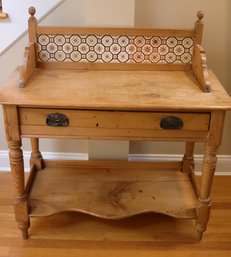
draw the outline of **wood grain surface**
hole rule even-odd
[[[68,138],[72,137],[90,139],[94,138],[103,139],[107,138],[125,140],[131,139],[142,140],[152,140],[154,139],[163,141],[176,139],[181,140],[192,139],[196,138],[206,140],[210,119],[210,115],[207,113],[193,113],[151,112],[137,112],[115,111],[68,110],[64,109],[52,109],[30,108],[19,108],[20,126],[20,132],[23,137],[31,136],[42,137]],[[52,127],[47,125],[46,122],[48,116],[55,113],[60,113],[68,118],[69,124],[63,127]],[[182,121],[183,127],[180,129],[175,130],[161,129],[161,121],[170,116],[176,117]]]
[[[46,69],[37,69],[29,80],[25,88],[18,88],[17,83],[19,76],[19,70],[15,71],[0,92],[1,103],[18,104],[16,105],[30,106],[67,108],[121,110],[125,110],[168,111],[202,111],[218,109],[230,109],[231,103],[230,98],[221,85],[215,76],[211,71],[209,73],[212,91],[209,93],[202,92],[198,83],[192,72],[176,71],[89,71]]]
[[[9,173],[0,173],[0,186],[1,190],[0,199],[0,257],[27,257],[31,256],[36,257],[67,256],[104,257],[108,256],[145,257],[158,256],[163,257],[170,256],[175,257],[196,256],[205,257],[209,256],[214,257],[226,257],[231,255],[231,224],[230,220],[231,214],[231,177],[215,177],[213,191],[212,190],[213,206],[207,232],[204,235],[203,241],[199,242],[195,239],[195,232],[191,220],[176,219],[162,215],[156,214],[144,214],[123,220],[112,221],[99,219],[85,214],[64,213],[52,216],[48,218],[34,218],[32,227],[30,240],[23,240],[15,222],[12,204],[12,190],[11,177]],[[174,234],[172,229],[174,226]]]
[[[110,28],[88,27],[65,27],[61,26],[61,27],[39,26],[37,29],[37,34],[47,34],[51,35],[62,34],[84,34],[82,35],[90,34],[90,35],[94,34],[98,35],[102,34],[117,35],[130,35],[135,36],[139,35],[144,36],[176,36],[183,37],[185,36],[190,37],[194,36],[194,30],[192,29],[160,29],[146,28],[148,29],[142,28]]]
[[[125,161],[119,162],[114,167],[114,162],[108,161],[64,161],[60,162],[52,161],[45,163],[45,169],[37,173],[33,186],[29,195],[30,209],[29,213],[31,217],[35,217],[48,216],[57,213],[67,211],[74,211],[86,213],[99,217],[109,219],[118,219],[130,217],[141,213],[156,212],[180,218],[196,218],[196,212],[197,200],[187,174],[177,170],[164,168],[166,164],[162,163],[149,164],[143,163],[130,163]],[[177,162],[173,167],[179,164]]]

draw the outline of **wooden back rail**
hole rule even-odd
[[[21,70],[21,74],[19,84],[22,87],[26,85],[35,68],[47,68],[97,70],[140,70],[159,71],[163,70],[180,71],[193,71],[200,85],[201,89],[205,92],[211,92],[208,76],[205,53],[201,45],[203,29],[203,24],[202,20],[204,16],[200,10],[197,14],[198,19],[195,24],[194,29],[148,29],[126,28],[95,28],[73,27],[47,27],[38,26],[36,18],[34,16],[36,11],[34,7],[30,7],[29,10],[30,17],[28,22],[29,30],[29,46],[25,48],[24,61]]]

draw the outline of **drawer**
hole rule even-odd
[[[109,111],[74,110],[58,109],[19,108],[20,126],[22,135],[55,136],[61,137],[106,138],[119,138],[124,137],[134,139],[138,138],[145,139],[146,137],[151,139],[157,137],[165,137],[169,138],[182,137],[186,136],[191,133],[191,137],[201,133],[200,137],[205,137],[207,133],[209,126],[210,115],[207,113],[182,113],[148,112]]]

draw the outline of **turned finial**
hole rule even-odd
[[[28,26],[29,38],[29,42],[32,42],[37,43],[37,20],[35,16],[34,18],[34,16],[36,12],[36,11],[35,7],[31,6],[33,7],[29,7],[28,12],[30,16],[28,20]]]
[[[200,22],[200,20],[201,22],[204,17],[204,15],[203,10],[202,12],[201,10],[197,12],[198,21]]]
[[[35,7],[29,7],[28,11],[31,16],[33,17],[35,15],[36,11]]]

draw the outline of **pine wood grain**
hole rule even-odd
[[[110,28],[88,27],[68,27],[62,26],[58,27],[44,26],[39,26],[37,29],[37,34],[44,34],[53,35],[62,34],[67,35],[78,34],[89,35],[87,34],[99,35],[103,34],[104,35],[119,35],[140,36],[164,36],[193,37],[194,35],[194,30],[192,29],[164,29],[142,28]]]
[[[32,43],[36,43],[37,41],[37,20],[34,15],[35,15],[36,11],[37,10],[33,7],[30,7],[28,10],[28,14],[29,12],[30,16],[28,20],[28,26],[29,42]]]
[[[198,11],[197,13],[197,17],[198,19],[195,23],[194,27],[195,37],[195,45],[197,44],[201,44],[203,35],[204,24],[203,23],[204,13],[202,11]]]
[[[29,79],[33,73],[36,66],[37,58],[36,47],[35,43],[31,43],[25,48],[23,60],[23,64],[21,65],[21,69],[19,81],[19,87],[24,87]]]
[[[162,118],[169,116],[174,116],[180,118],[183,122],[183,126],[182,130],[197,131],[207,131],[209,126],[210,116],[208,113],[197,113],[197,115],[190,113],[172,113],[168,112],[164,113],[160,112],[156,113],[146,112],[123,112],[119,111],[115,112],[105,111],[90,111],[76,110],[54,109],[47,109],[25,108],[19,108],[20,122],[21,125],[31,126],[29,125],[47,126],[46,121],[47,116],[52,113],[61,113],[66,115],[69,119],[69,127],[90,128],[101,128],[116,129],[114,128],[123,129],[131,129],[133,128],[146,130],[144,129],[160,130],[160,122]]]
[[[166,138],[188,138],[198,137],[206,139],[207,133],[209,127],[210,115],[207,113],[183,113],[160,112],[156,113],[150,112],[125,112],[118,111],[114,112],[110,111],[71,110],[61,109],[19,108],[20,126],[21,136],[30,136],[35,135],[39,137],[50,135],[57,137],[69,137],[71,136],[79,138],[103,138],[126,139],[124,140],[135,138],[136,140],[143,139],[147,140],[157,138],[157,140],[163,140]],[[46,124],[46,120],[49,114],[60,113],[64,115],[68,118],[69,122],[68,126],[62,127],[51,127]],[[172,115],[182,120],[183,126],[181,129],[175,130],[165,130],[161,128],[161,120]]]
[[[230,98],[221,85],[213,73],[209,71],[210,80],[212,85],[213,92],[206,94],[201,90],[197,80],[192,72],[178,71],[88,71],[45,69],[36,69],[28,83],[23,89],[16,87],[19,74],[17,69],[12,75],[0,92],[1,104],[12,103],[26,106],[55,107],[89,109],[122,110],[169,111],[188,111],[192,112],[199,111],[205,111],[217,109],[230,109]]]
[[[193,58],[192,67],[195,75],[199,82],[201,87],[204,92],[211,92],[211,87],[208,74],[207,60],[204,49],[199,45],[196,45],[194,50],[194,54]]]
[[[192,70],[192,65],[190,64],[167,64],[151,63],[147,64],[133,63],[107,63],[75,62],[44,62],[38,61],[38,65],[37,66],[38,68],[47,69],[57,69],[61,70],[65,69],[74,70],[89,70],[110,71],[188,71]]]
[[[213,191],[212,189],[213,207],[207,232],[201,242],[196,241],[192,222],[189,220],[176,219],[160,215],[147,214],[118,221],[109,221],[96,218],[83,214],[66,213],[55,215],[45,219],[33,219],[33,225],[31,228],[31,236],[30,240],[23,241],[15,223],[11,197],[12,197],[12,187],[11,178],[9,173],[0,173],[0,185],[1,189],[0,200],[0,257],[36,256],[34,257],[43,256],[48,257],[55,256],[59,257],[70,256],[87,256],[91,257],[118,256],[135,257],[142,256],[149,257],[157,255],[161,257],[171,256],[175,257],[196,256],[205,257],[209,256],[216,257],[226,257],[231,255],[231,224],[230,220],[231,214],[231,177],[215,177]],[[171,231],[174,226],[174,233]]]
[[[118,162],[119,166],[113,166],[114,162],[106,161],[104,162],[92,161],[62,161],[62,167],[57,167],[57,162],[45,163],[46,168],[37,174],[33,186],[29,195],[30,207],[30,216],[35,217],[48,216],[52,214],[67,211],[77,211],[108,219],[119,219],[128,217],[143,213],[154,212],[163,213],[174,217],[189,218],[196,218],[196,199],[187,174],[183,173],[178,170],[166,170],[163,163],[152,165],[150,162],[148,166],[144,164],[142,168],[142,163],[137,163],[137,167],[134,167],[135,163],[130,167],[130,162]]]

